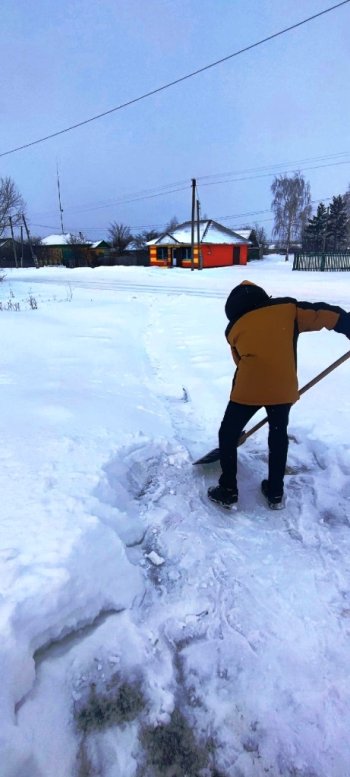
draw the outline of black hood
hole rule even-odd
[[[268,294],[260,287],[244,280],[240,285],[236,286],[231,292],[227,299],[225,306],[225,313],[230,322],[235,321],[243,315],[257,308],[264,306],[269,299]]]

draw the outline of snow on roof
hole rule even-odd
[[[53,246],[66,245],[70,243],[75,236],[70,233],[66,233],[64,234],[53,234],[46,237],[41,240],[42,244],[48,246]],[[105,240],[101,240],[91,243],[88,241],[83,244],[96,248],[102,245],[108,245]]]
[[[70,241],[72,237],[71,233],[67,233],[65,234],[53,234],[46,237],[41,240],[42,244],[47,246],[62,245],[67,245]]]
[[[235,232],[242,237],[243,237],[248,240],[250,239],[251,234],[253,230],[249,228],[245,229],[236,229]]]
[[[181,241],[173,236],[175,231],[175,229],[173,233],[164,233],[160,236],[149,241],[148,240],[146,244],[150,246],[153,245],[167,244],[167,245],[171,244],[175,244],[181,242]]]
[[[200,222],[200,243],[217,244],[241,244],[250,242],[246,238],[212,220],[204,220]],[[179,225],[171,233],[166,233],[155,239],[147,242],[148,245],[191,244],[191,238],[192,224],[190,221]],[[195,224],[195,240],[197,243],[197,221]]]

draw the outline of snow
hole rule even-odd
[[[347,273],[296,273],[284,258],[272,257],[248,265],[204,271],[131,267],[68,270],[64,268],[9,270],[0,288],[2,334],[0,446],[1,692],[0,777],[62,777],[99,774],[105,777],[150,777],[165,773],[228,777],[346,777],[349,773],[350,502],[349,360],[310,391],[292,408],[285,511],[268,511],[259,492],[260,480],[267,474],[266,427],[251,437],[239,451],[239,509],[229,514],[208,502],[205,491],[219,476],[217,464],[195,469],[191,462],[217,444],[217,431],[229,394],[234,366],[225,339],[224,301],[232,287],[246,278],[263,286],[269,294],[324,301],[350,309]],[[325,330],[299,337],[299,377],[301,386],[349,349],[347,338]],[[160,733],[186,743],[169,764],[162,750]],[[121,688],[128,695],[128,711],[121,703]]]
[[[200,242],[206,244],[240,244],[249,242],[241,231],[237,232],[231,230],[215,222],[210,221],[200,221]],[[147,245],[168,245],[173,243],[186,244],[191,244],[191,232],[192,228],[191,221],[177,227],[170,233],[166,233],[160,237],[147,242]],[[195,224],[195,237],[197,234],[197,224]]]
[[[237,234],[246,239],[249,240],[250,236],[251,236],[252,230],[250,229],[237,229],[239,230],[235,230]]]
[[[53,234],[46,237],[41,240],[42,244],[47,246],[66,245],[70,243],[72,236],[69,232],[65,234]]]

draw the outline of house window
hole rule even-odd
[[[185,247],[182,249],[183,253],[182,258],[185,260],[190,260],[192,256],[192,251],[190,245],[189,247]]]
[[[157,260],[167,260],[168,256],[167,247],[158,247],[157,250]]]

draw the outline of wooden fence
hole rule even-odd
[[[341,252],[330,252],[318,253],[298,252],[294,254],[293,270],[324,271],[350,271],[350,251],[343,251]]]
[[[86,245],[72,245],[54,246],[34,245],[33,250],[36,257],[38,267],[63,265],[68,268],[125,265],[136,265],[149,266],[148,250],[137,250],[121,255],[111,248],[107,248],[102,251],[97,251]],[[29,247],[26,243],[23,248],[23,256],[21,245],[17,244],[17,264],[15,260],[12,245],[8,245],[4,248],[0,247],[0,268],[29,267],[36,266]]]

